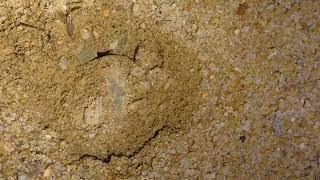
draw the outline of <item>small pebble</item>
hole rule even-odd
[[[240,30],[238,29],[237,28],[234,32],[234,33],[237,37],[240,33]]]
[[[23,174],[24,175],[19,175],[18,178],[18,180],[28,180],[30,178],[28,176]]]
[[[133,17],[134,15],[135,17],[140,16],[141,12],[140,14],[140,5],[136,3],[135,3],[132,8]]]
[[[45,177],[49,177],[51,174],[51,170],[52,169],[48,168],[44,171],[43,176]]]
[[[105,17],[109,17],[110,13],[110,10],[108,9],[105,9],[101,10],[101,15]]]
[[[78,59],[81,64],[83,64],[92,60],[98,57],[97,52],[94,48],[88,45],[85,45],[80,51],[78,55]]]
[[[110,49],[112,50],[117,48],[119,43],[119,40],[116,40],[112,42],[109,46]]]
[[[80,30],[82,38],[85,40],[86,40],[90,39],[91,35],[91,32],[89,30],[85,29],[82,29]]]
[[[67,59],[65,57],[61,57],[60,59],[60,63],[59,61],[58,65],[62,70],[66,70],[68,65],[67,64]]]
[[[281,121],[280,123],[281,119],[281,112],[279,111],[277,111],[275,115],[274,119],[272,123],[272,127],[276,136],[282,135],[281,134],[281,123],[280,125]]]

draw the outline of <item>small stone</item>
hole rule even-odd
[[[299,145],[299,150],[302,151],[304,150],[306,146],[304,145],[306,144],[302,143]]]
[[[234,32],[234,33],[237,37],[240,33],[240,30],[238,29],[237,28]]]
[[[64,147],[68,144],[64,141],[62,141],[60,144],[61,147]]]
[[[111,37],[112,40],[110,44],[109,45],[109,50],[112,50],[112,53],[119,54],[123,54],[128,50],[128,46],[129,47],[127,34],[116,34],[112,35],[114,37]]]
[[[114,41],[109,45],[109,48],[112,50],[117,48],[119,44],[119,40],[118,39]]]
[[[168,90],[169,89],[171,84],[173,83],[171,82],[173,81],[169,80],[165,83],[164,88],[166,90]]]
[[[146,24],[145,23],[141,23],[140,26],[142,29],[146,29]]]
[[[187,169],[192,168],[192,161],[189,159],[185,158],[181,160],[180,163],[182,168]]]
[[[242,125],[241,129],[245,131],[249,131],[251,129],[251,125],[250,121],[245,121]]]
[[[88,135],[90,139],[93,139],[96,135],[93,133],[92,133]]]
[[[85,40],[86,40],[90,39],[91,35],[91,32],[89,30],[85,29],[82,29],[80,30],[82,38]]]
[[[100,35],[97,31],[93,30],[93,34],[96,39],[97,39],[101,36]]]
[[[80,50],[80,51],[78,55],[78,59],[81,64],[84,64],[98,57],[97,52],[93,47],[86,45]]]
[[[104,17],[109,17],[110,14],[110,10],[108,9],[105,9],[101,10],[101,15]]]
[[[256,85],[260,85],[262,83],[262,79],[261,78],[257,78],[259,79],[256,79]]]
[[[51,170],[52,169],[48,168],[44,171],[43,175],[44,177],[48,177],[51,176]]]
[[[276,136],[280,136],[281,134],[281,123],[280,125],[281,121],[280,123],[281,119],[281,112],[279,111],[277,111],[275,115],[274,119],[272,123],[272,127],[274,130],[274,132]]]
[[[65,15],[67,15],[69,11],[69,9],[67,5],[62,5],[61,10],[61,12]]]
[[[68,65],[67,66],[67,61],[65,57],[61,57],[60,59],[60,63],[59,61],[58,65],[62,70],[66,70]]]
[[[191,30],[194,32],[196,32],[199,28],[197,24],[192,24]]]
[[[140,11],[140,5],[136,3],[135,3],[132,8],[132,10],[133,16],[138,17],[136,16],[140,16],[141,12]]]
[[[241,73],[241,69],[238,67],[233,68],[235,71]]]
[[[29,178],[27,175],[23,174],[18,176],[18,180],[28,180]]]

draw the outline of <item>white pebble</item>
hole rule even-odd
[[[18,178],[18,180],[28,180],[29,179],[27,175],[19,175]]]
[[[66,58],[62,57],[60,59],[60,63],[59,61],[58,65],[62,70],[66,70],[68,65],[67,66],[67,62]]]
[[[85,29],[81,29],[81,35],[84,40],[88,40],[91,36],[91,32],[89,30]]]
[[[137,16],[135,17],[140,16],[140,5],[136,3],[135,3],[132,8],[132,10],[133,16]]]
[[[112,42],[109,46],[109,47],[111,50],[116,49],[119,43],[119,40],[116,40]]]

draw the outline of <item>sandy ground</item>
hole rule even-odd
[[[320,61],[320,1],[310,0],[245,1],[199,0],[110,0],[0,0],[0,179],[235,179],[320,179]]]

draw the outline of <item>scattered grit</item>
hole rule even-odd
[[[0,0],[0,179],[169,179],[320,179],[320,70],[319,66],[320,52],[320,1],[313,0],[243,1],[199,0],[155,0],[151,1],[133,0],[107,1],[103,0]]]

